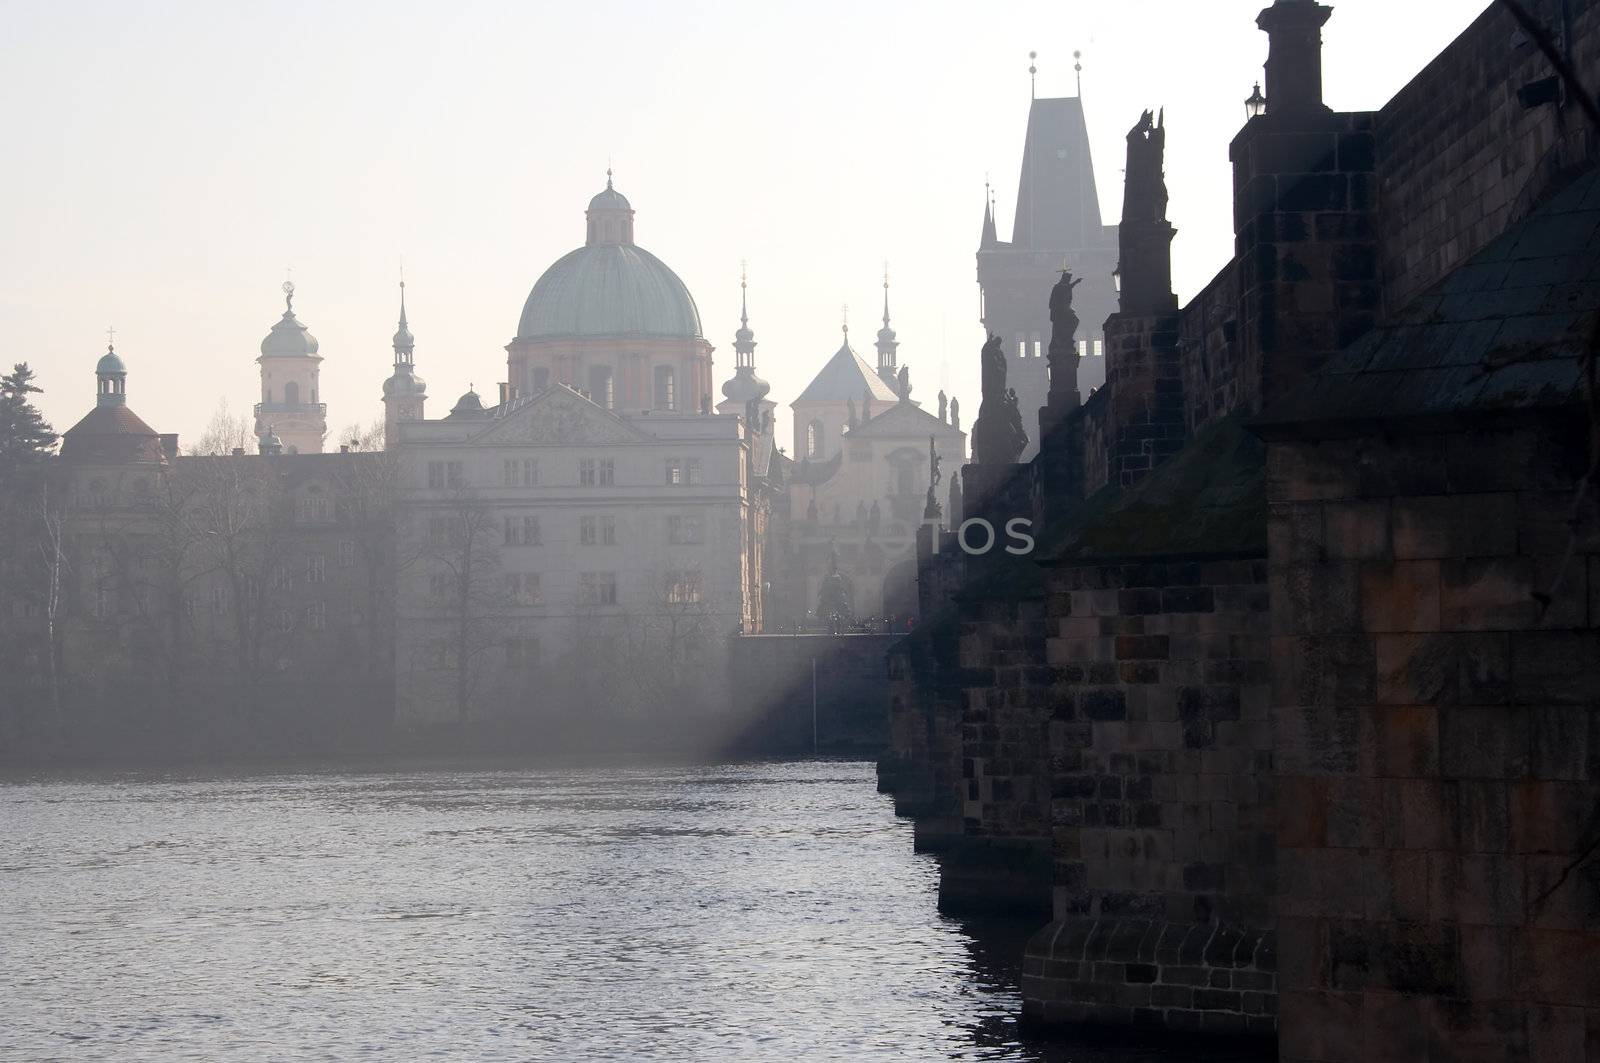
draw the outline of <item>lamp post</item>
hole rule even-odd
[[[1267,98],[1262,94],[1260,82],[1257,82],[1251,95],[1245,102],[1247,119],[1256,119],[1265,113],[1267,105]]]

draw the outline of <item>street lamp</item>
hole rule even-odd
[[[1247,119],[1254,119],[1265,113],[1267,101],[1262,93],[1260,83],[1256,82],[1251,96],[1245,102],[1247,114]]]
[[[1115,292],[1120,295],[1122,291],[1122,272],[1119,262],[1111,274]]]

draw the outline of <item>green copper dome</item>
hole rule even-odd
[[[560,258],[538,280],[525,303],[516,338],[645,336],[703,338],[697,306],[683,282],[668,266],[633,242],[633,209],[624,196],[613,188],[608,171],[607,187],[592,199],[586,212],[588,234],[586,245]]]
[[[577,336],[621,336],[634,335],[701,338],[702,328],[696,304],[683,282],[671,269],[650,253],[630,243],[592,244],[570,252],[552,265],[536,283],[523,308],[517,335],[519,339]]]

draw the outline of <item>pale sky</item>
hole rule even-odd
[[[672,266],[695,296],[722,382],[732,371],[740,260],[748,260],[758,367],[783,409],[840,343],[841,304],[849,303],[853,345],[871,360],[888,260],[894,321],[917,398],[930,403],[943,382],[976,414],[979,327],[974,262],[986,175],[996,183],[1001,234],[1009,232],[1029,98],[1028,50],[1039,51],[1038,95],[1075,95],[1071,52],[1084,51],[1083,88],[1104,215],[1118,218],[1125,133],[1144,108],[1165,107],[1176,288],[1187,300],[1231,255],[1229,144],[1267,51],[1253,20],[1265,0],[1002,0],[984,5],[949,2],[485,2],[0,2],[0,96],[7,150],[0,180],[0,326],[6,362],[31,361],[47,391],[41,406],[62,431],[93,404],[93,369],[111,325],[129,369],[129,404],[155,428],[193,440],[221,401],[246,414],[258,396],[257,347],[281,312],[284,269],[292,266],[298,314],[322,343],[322,394],[333,430],[380,417],[403,257],[419,373],[429,382],[429,416],[442,416],[470,382],[492,397],[527,294],[546,266],[583,241],[583,210],[610,163],[637,212],[637,242]],[[1327,101],[1341,111],[1380,107],[1486,7],[1488,0],[1340,0],[1325,33]]]

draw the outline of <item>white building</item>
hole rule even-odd
[[[727,636],[760,627],[761,582],[752,554],[751,435],[743,417],[709,412],[710,353],[693,299],[668,267],[632,245],[632,210],[609,183],[589,209],[588,242],[553,265],[534,287],[509,350],[511,380],[492,409],[470,390],[442,420],[392,418],[400,491],[397,687],[399,720],[414,724],[494,717],[531,718],[587,705],[602,711],[664,711],[677,704],[716,704],[725,677]],[[754,445],[770,450],[771,439],[757,434]]]

